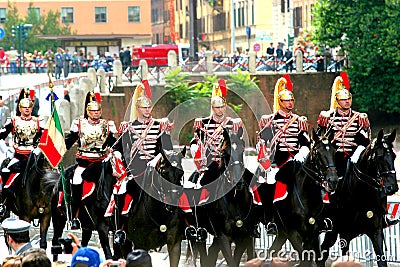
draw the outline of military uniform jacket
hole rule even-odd
[[[339,153],[343,153],[345,158],[350,157],[359,145],[368,146],[370,142],[370,126],[367,114],[356,112],[351,110],[346,114],[338,108],[333,111],[324,111],[320,113],[318,120],[318,126],[317,133],[325,132],[324,133],[334,145]]]
[[[117,131],[114,121],[109,120],[101,119],[97,122],[93,123],[90,119],[78,118],[73,121],[71,127],[70,132],[65,138],[66,148],[69,149],[78,141],[78,150],[76,155],[77,159],[81,159],[91,161],[100,161],[106,157],[107,148],[112,146],[115,143],[116,139],[114,135]]]
[[[16,116],[7,121],[5,126],[0,131],[0,139],[5,139],[11,132],[13,135],[15,153],[17,158],[19,154],[20,155],[24,155],[25,157],[31,153],[37,146],[42,132],[39,119],[37,117],[31,116],[27,118],[20,116]]]
[[[234,119],[227,117],[223,120],[219,122],[214,119],[213,116],[211,116],[204,118],[199,118],[195,119],[194,128],[195,130],[194,137],[191,141],[191,144],[197,144],[201,142],[206,149],[207,166],[213,161],[220,161],[220,153],[218,149],[224,140],[229,140],[229,132],[233,127],[237,128],[234,130],[238,131],[239,136],[242,136],[243,132],[242,121],[239,119]],[[238,123],[235,122],[238,121]]]
[[[170,135],[170,131],[174,126],[169,122],[167,118],[159,119],[153,119],[153,118],[148,121],[143,123],[138,120],[131,122],[122,122],[119,129],[121,136],[113,148],[115,150],[121,152],[128,170],[134,176],[142,174],[147,166],[147,162],[151,160],[162,151],[160,149],[171,150],[173,149]]]
[[[259,138],[265,142],[274,153],[273,158],[270,158],[271,162],[275,164],[279,167],[283,166],[290,158],[297,154],[298,151],[301,146],[305,146],[310,147],[310,139],[308,132],[307,118],[303,116],[298,116],[297,114],[289,113],[279,110],[275,114],[263,115],[260,121],[260,129]]]

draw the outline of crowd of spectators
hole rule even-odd
[[[72,52],[67,49],[58,48],[54,52],[50,47],[45,53],[35,50],[32,52],[25,51],[23,54],[23,66],[20,70],[20,53],[12,47],[8,51],[4,51],[0,46],[0,73],[19,73],[20,71],[26,73],[46,73],[54,74],[56,79],[62,78],[61,75],[66,79],[71,72],[74,73],[85,72],[90,67],[98,68],[102,67],[107,71],[111,71],[113,62],[115,59],[119,59],[119,55],[101,51],[100,49],[98,55],[94,55],[89,51],[87,54],[82,50]],[[125,54],[129,53],[129,49]]]

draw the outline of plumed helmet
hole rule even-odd
[[[290,75],[286,74],[282,76],[284,77],[279,78],[275,86],[274,95],[274,101],[273,108],[274,112],[278,111],[279,110],[283,100],[294,100],[295,98],[293,92],[293,84],[290,79]]]
[[[213,85],[211,101],[211,106],[214,107],[222,107],[226,105],[226,101],[227,89],[225,80],[221,79],[217,83]]]
[[[137,85],[131,100],[131,107],[130,116],[129,120],[136,120],[138,116],[137,112],[137,108],[140,107],[152,107],[153,105],[151,98],[152,94],[150,86],[148,80],[143,80],[142,82]]]
[[[17,117],[21,115],[20,108],[28,108],[26,107],[32,108],[34,104],[33,102],[34,98],[34,90],[26,88],[22,88],[20,92],[20,94],[18,98],[18,103],[16,113]]]
[[[334,81],[332,86],[332,90],[330,108],[331,110],[336,109],[339,105],[337,101],[340,100],[352,99],[352,95],[350,92],[350,82],[348,76],[346,72],[342,72],[339,74],[341,75],[336,77]]]
[[[99,92],[95,92],[91,91],[87,93],[85,100],[85,108],[84,117],[87,118],[89,117],[89,111],[101,111],[101,96]]]

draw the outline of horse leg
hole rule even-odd
[[[234,252],[234,256],[233,256],[236,263],[239,265],[242,257],[245,251],[247,250],[247,261],[251,260],[251,259],[255,258],[254,238],[252,237],[243,237],[239,240],[235,240],[236,247],[235,248]]]
[[[177,241],[179,242],[172,243],[168,243],[167,246],[169,256],[170,266],[171,267],[177,267],[179,266],[181,251],[181,240]]]
[[[66,222],[66,217],[62,215],[60,211],[58,210],[56,206],[52,206],[52,213],[53,233],[52,246],[53,262],[56,262],[58,259],[58,252],[56,251],[57,247],[61,249],[58,239],[62,236],[63,232]]]
[[[384,255],[383,244],[384,237],[382,227],[378,228],[380,229],[375,229],[377,230],[373,233],[367,233],[368,236],[372,242],[374,249],[375,254],[377,259],[377,263],[378,267],[387,267],[387,263],[386,259]]]
[[[235,263],[232,253],[231,244],[228,238],[225,234],[219,234],[221,235],[217,238],[217,242],[219,242],[219,245],[221,249],[223,255],[229,267],[238,267],[239,265]]]
[[[47,249],[47,234],[50,223],[51,218],[51,214],[49,212],[48,214],[44,214],[39,221],[40,223],[40,248]]]
[[[83,228],[82,229],[82,238],[81,243],[83,247],[87,247],[88,244],[92,235],[92,231],[91,229]]]
[[[324,241],[322,242],[320,250],[321,253],[319,258],[318,258],[316,262],[318,267],[325,267],[325,263],[329,256],[329,251],[331,247],[335,244],[338,236],[338,234],[336,231],[332,231],[330,232],[326,232],[325,235]]]
[[[102,224],[101,222],[97,228],[97,229],[100,241],[105,257],[105,259],[112,259],[112,254],[109,242],[108,234],[108,230],[109,228],[107,223],[103,222]]]
[[[218,243],[216,239],[214,236],[213,241],[208,250],[208,259],[207,257],[208,262],[207,266],[216,266],[217,258],[218,258],[218,254],[220,250],[219,241]]]
[[[278,255],[277,254],[281,249],[283,245],[286,241],[287,239],[287,235],[282,231],[284,230],[280,230],[274,240],[268,251],[267,259],[268,258]]]

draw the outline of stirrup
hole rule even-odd
[[[0,206],[0,218],[4,217],[6,215],[7,211],[6,205],[5,205],[1,203]]]
[[[126,235],[125,231],[121,230],[117,230],[114,235],[114,244],[117,245],[123,245],[125,243],[126,239]]]
[[[196,234],[196,241],[199,242],[205,242],[207,240],[208,232],[203,228],[201,227],[197,229]]]
[[[74,218],[71,222],[71,230],[79,230],[81,228],[81,224],[79,220],[80,219]]]
[[[197,239],[197,233],[196,228],[192,225],[188,226],[185,230],[185,235],[187,240],[194,241]]]
[[[333,223],[331,219],[329,218],[324,218],[323,223],[323,225],[321,231],[324,232],[331,232],[333,229]]]
[[[269,235],[277,235],[278,231],[277,226],[274,222],[269,222],[266,227],[266,234]]]
[[[383,223],[384,228],[395,225],[398,223],[399,223],[400,220],[398,219],[392,219],[387,216],[384,216],[384,225]]]

